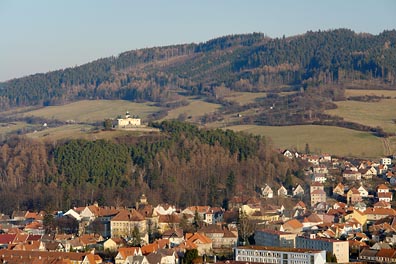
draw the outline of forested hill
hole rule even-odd
[[[292,37],[271,39],[260,33],[227,36],[215,39],[199,44],[189,44],[143,49],[125,52],[116,57],[103,58],[81,66],[11,80],[0,84],[0,110],[18,106],[59,104],[84,99],[109,99],[144,100],[162,102],[172,99],[175,90],[182,90],[189,94],[209,94],[214,87],[224,85],[235,90],[263,91],[271,87],[282,85],[312,86],[339,83],[355,80],[370,80],[375,79],[385,84],[395,84],[396,68],[396,30],[386,31],[378,35],[357,34],[347,28],[329,31],[309,32],[302,35]]]
[[[297,161],[288,159],[274,150],[265,138],[229,131],[200,129],[194,125],[172,121],[166,121],[154,125],[162,131],[160,133],[137,136],[129,135],[117,138],[110,141],[100,140],[93,141],[79,140],[46,143],[22,137],[11,137],[0,145],[0,211],[4,213],[16,208],[31,209],[68,209],[73,206],[84,205],[95,200],[102,204],[118,206],[132,206],[141,194],[145,193],[153,204],[165,202],[182,206],[209,204],[215,206],[226,205],[227,200],[236,195],[253,195],[256,189],[267,183],[277,187],[281,184],[290,189],[297,179],[293,174],[303,180],[304,176]]]

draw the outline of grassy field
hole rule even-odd
[[[125,112],[129,111],[131,115],[138,115],[143,119],[152,113],[159,111],[161,109],[146,103],[137,103],[121,100],[85,100],[60,106],[52,106],[46,107],[36,110],[25,112],[23,116],[33,116],[42,117],[48,119],[54,119],[63,121],[70,120],[74,120],[77,122],[90,122],[101,121],[107,118],[115,118],[119,115],[124,116]]]
[[[374,127],[378,126],[382,128],[387,132],[396,133],[396,124],[394,120],[396,119],[396,99],[385,99],[378,102],[368,102],[348,101],[344,101],[336,102],[338,108],[326,111],[327,114],[334,115],[342,117],[346,120]]]
[[[173,109],[169,111],[167,116],[163,119],[177,119],[181,114],[185,114],[186,116],[191,117],[192,120],[195,120],[200,117],[205,115],[206,114],[212,113],[219,109],[221,107],[219,104],[215,104],[202,101],[197,101],[192,100],[188,105]]]
[[[225,98],[225,100],[230,101],[237,102],[241,105],[245,105],[250,103],[254,103],[257,98],[266,97],[267,93],[261,92],[257,93],[245,92],[232,92],[232,95],[228,97]]]
[[[0,135],[4,135],[10,133],[15,133],[19,130],[27,127],[30,126],[30,125],[24,122],[13,122],[11,123],[0,123]]]
[[[27,134],[27,137],[44,140],[50,142],[63,139],[84,139],[89,140],[108,139],[108,140],[118,136],[122,136],[128,134],[132,134],[137,135],[145,133],[152,133],[155,129],[144,128],[140,131],[121,130],[117,130],[103,131],[99,129],[89,125],[73,124],[50,128],[48,128],[43,130]]]
[[[226,128],[238,131],[242,131],[254,134],[262,135],[270,138],[275,146],[279,148],[295,148],[300,151],[305,151],[306,142],[308,143],[311,151],[317,153],[321,153],[325,152],[340,156],[347,156],[371,158],[377,158],[385,155],[382,140],[368,133],[356,131],[344,128],[324,126],[315,126],[311,125],[305,126],[296,126],[278,127],[247,125],[242,126],[232,126]]]
[[[78,138],[93,139],[90,133],[94,127],[87,125],[73,124],[65,125],[57,127],[52,127],[54,128],[49,127],[43,130],[27,134],[27,138],[28,137],[36,139],[41,139],[51,141],[63,139],[74,139]]]
[[[390,97],[396,99],[396,90],[367,90],[361,89],[363,90],[353,89],[346,89],[345,94],[346,97],[348,98],[352,96],[366,96],[364,95],[373,96],[379,96]]]

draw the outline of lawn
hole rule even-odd
[[[396,133],[396,99],[384,99],[379,102],[371,102],[349,101],[344,101],[336,102],[337,109],[327,110],[326,113],[332,115],[343,117],[347,121],[355,122],[373,127],[377,127],[378,126],[382,128],[387,132],[392,133]]]
[[[343,128],[327,126],[315,126],[311,125],[303,126],[286,126],[282,127],[268,126],[242,125],[240,126],[232,126],[226,128],[238,131],[242,131],[254,134],[262,135],[271,139],[275,147],[283,149],[286,148],[294,148],[301,152],[305,151],[305,147],[308,142],[311,151],[317,153],[322,153],[324,152],[339,156],[361,157],[370,158],[377,158],[384,155],[384,148],[381,139],[374,136],[368,133]]]
[[[69,120],[73,120],[77,122],[92,122],[101,121],[107,118],[115,118],[120,115],[124,116],[125,112],[129,111],[131,115],[138,115],[144,120],[150,114],[162,109],[147,103],[137,103],[121,100],[84,100],[60,106],[52,106],[46,107],[36,110],[25,112],[23,116],[31,116],[42,117],[48,119],[54,119],[64,121]]]

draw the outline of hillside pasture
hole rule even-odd
[[[266,97],[268,93],[260,92],[255,93],[251,92],[233,92],[229,95],[231,96],[226,96],[224,99],[228,101],[236,102],[240,104],[240,105],[244,105],[252,103],[254,103],[258,97],[259,98]]]
[[[84,122],[88,123],[100,121],[109,118],[115,118],[120,115],[124,116],[126,111],[129,111],[131,115],[137,115],[143,119],[149,115],[162,109],[147,103],[138,103],[122,100],[84,100],[60,106],[50,106],[35,110],[26,112],[22,115],[40,117],[47,119],[53,119],[62,121],[73,120],[76,122]]]
[[[396,99],[396,90],[373,90],[355,89],[346,89],[345,91],[345,95],[348,99],[349,97],[364,96],[369,96],[390,97],[394,99]]]
[[[184,115],[188,117],[188,119],[195,121],[200,117],[204,116],[205,114],[209,114],[214,112],[218,110],[221,106],[222,105],[211,103],[210,103],[203,101],[194,100],[190,100],[189,104],[188,105],[173,109],[169,111],[167,115],[163,120],[170,119],[177,119],[180,115]]]
[[[392,133],[396,133],[396,99],[384,99],[378,102],[345,101],[335,102],[337,106],[337,109],[327,110],[326,114],[343,117],[347,121],[349,121],[373,127],[379,127],[383,128],[385,132]]]
[[[11,122],[9,123],[0,123],[0,135],[12,134],[16,134],[17,132],[17,131],[32,127],[28,124],[24,122]]]
[[[312,153],[330,153],[334,155],[347,157],[377,158],[384,155],[384,147],[380,138],[376,137],[369,133],[352,130],[338,127],[306,125],[307,126],[285,126],[281,127],[269,126],[242,125],[238,126],[226,127],[235,131],[241,131],[267,137],[271,140],[276,148],[285,149],[295,149],[304,153],[307,142]]]

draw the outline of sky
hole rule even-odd
[[[195,42],[199,43],[221,36],[233,34],[260,32],[272,38],[302,34],[310,30],[314,31],[341,28],[347,28],[359,32],[378,34],[385,30],[396,29],[396,1],[392,0],[275,0],[194,0],[63,0],[0,0],[0,82],[37,73],[43,73],[83,64],[101,58],[117,55],[125,51],[151,47]]]

